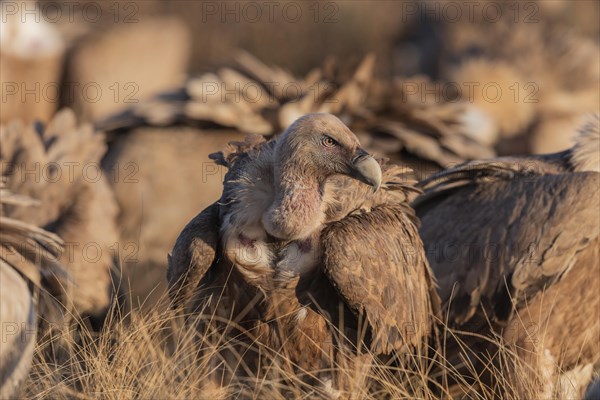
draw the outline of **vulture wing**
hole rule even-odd
[[[189,222],[180,235],[177,240],[172,253],[168,258],[168,267],[167,276],[170,296],[174,306],[184,306],[188,304],[198,286],[211,280],[210,269],[214,262],[217,251],[219,227],[219,207],[217,203],[213,203]]]
[[[13,217],[5,212],[8,205],[15,207],[29,208],[40,205],[40,203],[26,196],[15,194],[6,188],[4,182],[0,180],[0,225],[2,229],[0,233],[0,265],[10,267],[17,271],[37,288],[43,288],[56,295],[62,295],[62,289],[70,278],[66,271],[58,260],[60,253],[64,251],[64,241],[53,233],[35,225]]]
[[[434,285],[415,224],[411,221],[407,213],[409,209],[406,204],[378,206],[369,212],[351,215],[327,226],[322,235],[324,252],[324,264],[325,272],[344,300],[354,311],[365,316],[372,331],[371,351],[380,354],[398,350],[407,345],[417,346],[430,331],[430,317],[432,310],[430,294],[435,301],[436,295]]]
[[[472,317],[481,302],[487,310],[492,309],[496,320],[505,322],[511,315],[513,302],[526,301],[545,286],[559,279],[577,261],[577,255],[591,241],[598,237],[600,211],[600,174],[593,172],[559,173],[558,164],[530,163],[526,169],[522,160],[511,159],[472,163],[441,173],[421,183],[427,190],[424,196],[414,204],[422,221],[421,234],[431,266],[438,280],[442,300],[448,310],[450,321],[463,324]]]
[[[426,191],[425,196],[421,196],[414,204],[421,205],[428,199],[440,193],[444,196],[448,194],[447,190],[453,187],[459,187],[471,184],[483,183],[505,179],[511,179],[516,177],[535,176],[564,173],[571,171],[571,166],[568,161],[570,154],[570,149],[564,152],[544,155],[532,155],[525,157],[502,157],[489,160],[470,161],[453,168],[448,169],[435,174],[419,182],[419,186]]]

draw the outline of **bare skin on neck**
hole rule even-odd
[[[313,174],[307,174],[301,170],[302,166],[295,167],[293,162],[283,168],[291,171],[283,174],[276,171],[276,175],[284,175],[285,179],[276,180],[275,200],[263,215],[262,222],[267,232],[271,235],[281,239],[295,240],[305,238],[318,229],[324,220],[322,191],[322,185]]]

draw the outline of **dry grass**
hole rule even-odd
[[[343,365],[336,365],[336,374],[344,376],[350,384],[346,392],[336,392],[327,381],[317,378],[310,383],[303,379],[288,359],[254,343],[253,348],[242,347],[228,334],[199,330],[197,316],[192,316],[185,324],[182,316],[171,310],[159,307],[148,314],[135,310],[123,316],[115,305],[109,314],[101,333],[93,332],[83,320],[77,329],[66,326],[53,328],[39,339],[33,367],[29,380],[23,387],[22,397],[34,399],[190,399],[261,398],[277,399],[350,398],[354,399],[407,398],[439,398],[488,399],[501,392],[503,399],[521,399],[525,393],[528,398],[541,397],[535,379],[530,379],[532,371],[517,358],[513,351],[496,339],[499,349],[496,355],[498,362],[494,364],[484,355],[469,352],[468,346],[458,340],[470,358],[463,358],[466,369],[476,376],[482,373],[481,367],[473,365],[478,357],[497,380],[495,388],[483,387],[480,382],[470,382],[453,367],[442,367],[443,354],[438,354],[432,357],[413,358],[402,367],[395,363],[376,362],[369,368],[353,368]],[[214,383],[218,364],[224,365],[223,354],[227,354],[227,364],[241,376],[222,387]],[[253,368],[245,363],[246,351],[259,352],[259,368]],[[544,397],[556,398],[561,386],[557,383]],[[445,383],[444,374],[449,381],[459,382],[449,387]],[[446,338],[451,338],[456,333],[448,332]],[[544,379],[556,379],[542,376],[537,378]],[[442,350],[446,340],[442,340]],[[550,357],[547,362],[554,363]]]

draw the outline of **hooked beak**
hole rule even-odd
[[[382,173],[381,168],[378,162],[364,150],[359,148],[356,151],[352,160],[351,169],[351,176],[356,179],[373,187],[373,191],[376,192],[380,186],[382,178]]]

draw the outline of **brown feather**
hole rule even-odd
[[[191,299],[194,291],[200,284],[201,280],[207,280],[205,276],[214,262],[217,250],[219,225],[218,206],[215,202],[199,214],[186,226],[178,238],[171,254],[168,258],[168,265],[167,278],[169,286],[170,296],[174,306],[185,306]]]
[[[537,353],[525,356],[528,350],[519,353],[534,369],[534,379],[539,379],[546,350],[562,368],[574,368],[580,363],[596,362],[600,355],[590,343],[589,337],[600,334],[598,324],[592,322],[600,309],[591,285],[577,283],[580,279],[591,281],[598,274],[600,261],[594,257],[600,233],[600,174],[581,167],[588,164],[575,161],[578,154],[593,159],[598,152],[596,141],[584,136],[575,147],[561,153],[538,156],[505,158],[467,163],[432,176],[420,183],[426,193],[414,203],[422,222],[421,232],[430,264],[438,280],[445,315],[452,327],[493,337],[503,332],[508,343]],[[468,357],[473,361],[478,353],[494,353],[498,350],[491,341],[467,335],[461,339],[467,342],[467,349],[449,344],[447,357],[451,363],[459,363],[460,357]],[[543,344],[532,347],[526,343],[523,321],[533,322],[544,339]],[[553,318],[571,313],[574,305],[578,308],[578,317],[562,322]],[[567,334],[560,324],[575,329]],[[484,381],[494,375],[488,372]],[[475,369],[485,369],[476,363]]]
[[[324,251],[324,267],[327,274],[346,303],[357,312],[365,315],[373,331],[371,350],[376,354],[388,354],[393,350],[399,351],[406,350],[406,345],[418,347],[431,332],[431,314],[435,315],[435,284],[431,276],[416,227],[405,213],[405,206],[392,203],[375,208],[367,213],[348,216],[341,221],[329,225],[323,233]]]
[[[39,226],[43,226],[62,237],[67,245],[58,260],[70,271],[72,282],[68,282],[69,300],[80,314],[97,314],[105,311],[111,302],[111,276],[116,249],[114,244],[119,242],[115,219],[118,211],[114,196],[100,167],[100,161],[106,149],[105,136],[95,131],[90,124],[78,124],[73,110],[63,109],[45,126],[38,124],[25,125],[20,121],[12,121],[0,128],[0,137],[2,144],[0,151],[0,160],[7,187],[15,193],[32,197],[40,202],[41,206],[28,209],[6,205],[5,210],[10,217]]]

